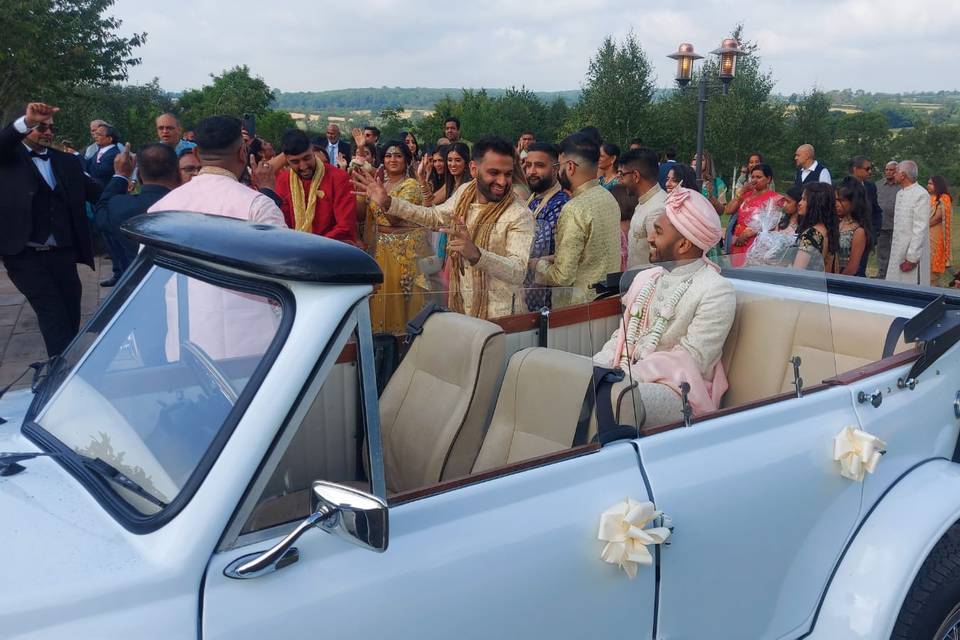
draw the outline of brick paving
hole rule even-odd
[[[45,360],[47,357],[35,314],[30,306],[9,279],[0,261],[0,387],[4,387],[24,371],[30,363]],[[82,264],[77,266],[83,288],[81,307],[83,322],[88,319],[112,289],[99,287],[99,281],[109,278],[111,274],[111,264],[108,258],[96,258],[97,270],[91,270]],[[14,388],[28,387],[30,383],[29,373]]]

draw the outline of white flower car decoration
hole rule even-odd
[[[620,566],[632,580],[636,577],[639,565],[650,566],[654,560],[646,545],[663,543],[672,534],[668,527],[657,527],[646,529],[644,527],[663,514],[656,510],[654,504],[648,501],[639,502],[629,497],[601,513],[598,538],[607,543],[601,553],[601,559],[606,562]]]

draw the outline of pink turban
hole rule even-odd
[[[723,231],[719,217],[713,205],[703,196],[698,192],[678,185],[667,196],[665,206],[665,213],[672,224],[682,235],[696,246],[706,252],[720,241],[723,236]]]

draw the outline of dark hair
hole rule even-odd
[[[139,174],[143,180],[153,182],[165,180],[176,182],[179,175],[178,158],[173,148],[163,143],[151,143],[139,148],[137,155],[137,163]]]
[[[364,127],[364,131],[370,131],[377,137],[378,141],[382,133],[378,127],[372,125],[368,125]]]
[[[944,176],[940,175],[935,175],[930,177],[930,179],[933,183],[934,187],[934,193],[938,198],[943,195],[949,193],[949,186]]]
[[[454,190],[457,186],[455,177],[450,172],[448,166],[448,158],[450,153],[456,153],[462,157],[465,163],[464,172],[461,177],[461,185],[469,181],[470,179],[468,164],[470,160],[470,148],[464,143],[460,142],[456,142],[449,145],[445,145],[443,155],[445,170],[444,181],[447,198],[452,196]],[[476,145],[473,152],[476,153]],[[512,146],[510,153],[512,158]]]
[[[868,157],[861,155],[857,155],[850,158],[848,165],[848,169],[852,171],[852,169],[857,168],[863,168],[864,164],[868,162]]]
[[[559,146],[559,152],[564,155],[577,157],[581,159],[589,165],[596,166],[599,159],[600,151],[600,143],[592,137],[589,133],[581,131],[570,135],[563,139]]]
[[[366,149],[370,153],[371,159],[371,164],[374,164],[378,162],[378,154],[377,149],[375,144],[367,142],[365,142],[359,145]],[[357,144],[355,143],[352,150],[352,153],[355,157],[359,148]]]
[[[199,121],[195,130],[196,137],[195,141],[201,152],[225,152],[230,150],[242,140],[241,127],[241,120],[231,116],[218,115],[205,118]]]
[[[456,126],[458,130],[462,127],[460,121],[457,117],[449,116],[443,121],[444,129],[447,123],[453,122]]]
[[[637,145],[635,146],[643,147],[644,143],[642,139],[638,137],[637,137],[630,139],[630,140],[627,147]]]
[[[112,144],[117,144],[120,138],[117,128],[112,125],[106,123],[99,126],[104,129],[104,135],[110,138]]]
[[[785,194],[796,202],[799,202],[802,198],[803,190],[803,186],[796,184],[794,184],[786,189]]]
[[[408,136],[412,137],[416,148],[416,152],[411,152],[411,160],[408,164],[414,160],[419,160],[418,156],[422,156],[422,150],[416,137],[412,131],[402,131],[398,133],[397,139],[402,141],[406,147],[406,139]]]
[[[291,129],[285,131],[281,139],[281,151],[286,155],[298,155],[310,150],[313,146],[306,133],[298,129]]]
[[[492,152],[501,155],[513,157],[515,153],[515,149],[513,145],[502,137],[492,135],[488,135],[480,138],[474,145],[470,159],[479,162],[488,152]],[[451,146],[456,147],[458,143],[455,143]]]
[[[752,169],[751,172],[759,170],[762,172],[765,177],[772,180],[774,176],[772,167],[768,164],[761,162]]]
[[[831,255],[837,256],[839,249],[839,236],[838,221],[835,208],[835,192],[833,186],[823,183],[816,182],[808,184],[804,187],[803,194],[807,199],[806,214],[799,218],[797,231],[798,237],[806,230],[818,224],[823,224],[827,231],[827,247]]]
[[[676,147],[670,146],[664,149],[663,153],[665,157],[669,160],[675,160],[677,155]]]
[[[584,134],[592,138],[598,147],[603,141],[599,129],[593,126],[587,126],[580,129],[577,133]]]
[[[628,166],[632,170],[636,170],[643,178],[649,182],[657,182],[659,177],[659,166],[657,154],[648,147],[626,151],[619,159],[621,167]]]
[[[315,145],[312,145],[313,152],[317,155],[320,155],[322,160],[327,164],[331,164],[331,161],[325,147],[319,147]]]
[[[555,144],[543,142],[533,142],[528,146],[527,151],[528,153],[537,152],[545,153],[551,157],[556,161],[559,156],[559,150]]]
[[[858,179],[852,176],[844,176],[836,190],[837,198],[851,203],[851,218],[863,227],[871,243],[874,236],[871,221],[872,208],[867,199],[866,189]]]
[[[669,175],[672,171],[679,179],[682,186],[697,191],[697,186],[696,175],[691,166],[678,162],[670,165],[667,174]]]
[[[616,169],[619,165],[619,156],[621,155],[621,151],[619,146],[613,143],[604,143],[600,145],[600,147],[606,155],[616,157],[612,166]]]
[[[521,131],[520,135],[521,137],[525,135],[530,135],[536,138],[536,137],[535,133],[531,130],[529,129],[525,129]]]
[[[630,220],[638,203],[638,198],[624,185],[618,183],[609,189],[609,193],[614,196],[620,208],[620,221]]]
[[[762,153],[758,152],[752,152],[747,155],[748,165],[749,163],[749,159],[754,156],[758,156],[760,163],[764,163],[764,157]]]
[[[445,177],[447,173],[446,168],[446,152],[448,145],[441,145],[431,152],[431,156],[435,154],[440,154],[443,161],[443,173],[437,173],[433,165],[432,158],[431,159],[430,166],[428,174],[428,178],[432,186],[434,191],[438,191],[441,186],[445,184]]]
[[[404,141],[398,140],[390,140],[381,146],[380,152],[378,156],[379,163],[382,165],[387,151],[390,147],[396,147],[401,151],[408,169],[412,163],[412,154]]]

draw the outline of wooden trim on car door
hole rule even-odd
[[[599,450],[601,446],[597,443],[590,443],[505,465],[467,476],[447,480],[431,485],[397,493],[389,496],[388,503],[391,507],[410,502],[433,495],[453,490],[465,486],[553,463],[562,460],[589,454]]]
[[[907,350],[837,375],[824,381],[828,385],[849,385],[871,376],[893,369],[916,360],[923,354],[918,346]]]
[[[561,308],[551,311],[549,317],[549,328],[557,328],[581,323],[601,318],[619,315],[622,309],[619,297],[598,300],[588,303]],[[539,325],[540,314],[536,312],[531,312],[492,319],[491,321],[501,326],[507,334],[536,330]]]

